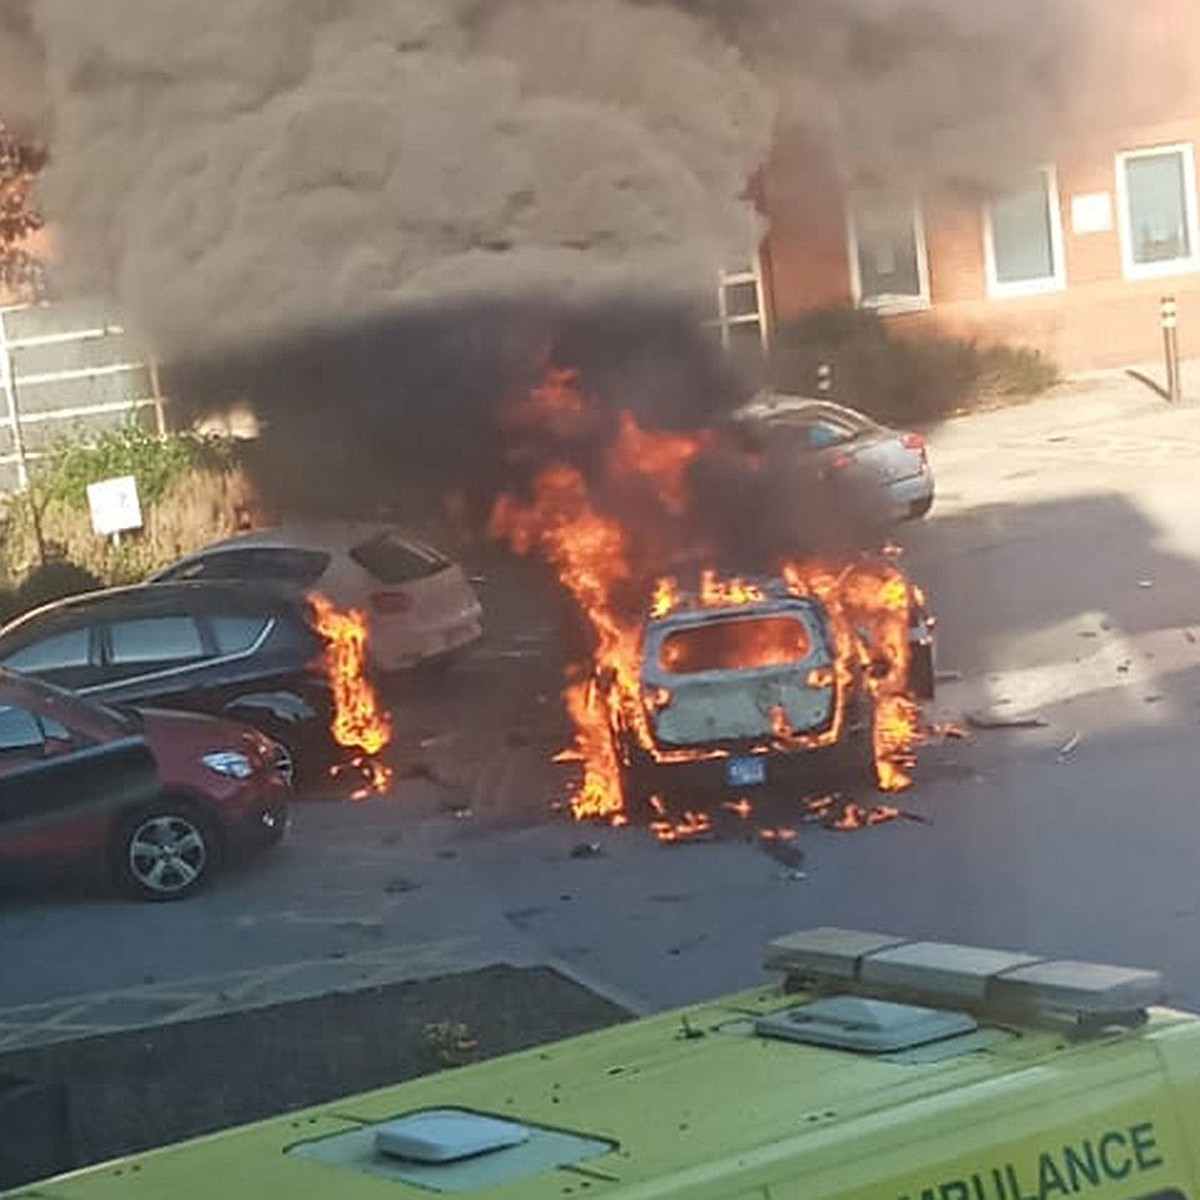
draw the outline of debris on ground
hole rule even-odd
[[[786,868],[793,869],[799,868],[805,859],[804,851],[798,843],[798,836],[796,830],[771,828],[759,830],[759,845],[763,852]]]
[[[873,827],[903,818],[921,823],[928,823],[926,818],[910,813],[890,804],[863,804],[841,793],[835,793],[806,800],[802,819],[805,823],[818,824],[831,831],[842,832]]]
[[[997,713],[993,711],[978,711],[966,714],[966,722],[972,728],[980,730],[999,729],[1022,729],[1043,728],[1048,725],[1048,721],[1039,715],[1031,714],[1015,714],[1009,715]]]
[[[1183,632],[1186,640],[1191,644],[1197,644],[1197,637],[1194,631],[1190,629],[1185,629]]]
[[[928,732],[929,736],[946,740],[966,740],[970,738],[967,731],[955,723],[950,721],[938,722],[931,726]]]
[[[935,677],[935,682],[940,683],[947,683],[958,682],[962,680],[963,676],[962,672],[955,670],[941,670],[936,672]]]
[[[571,850],[569,856],[573,859],[580,859],[602,857],[604,852],[599,842],[583,842],[575,845]]]
[[[1058,750],[1057,755],[1059,761],[1063,762],[1077,749],[1081,742],[1081,733],[1075,732],[1068,739]]]
[[[1154,587],[1154,581],[1148,579],[1138,580],[1138,587],[1144,589],[1149,589]]]
[[[470,819],[473,815],[473,810],[467,801],[461,799],[444,802],[440,807],[440,811],[459,820]]]
[[[421,886],[418,882],[402,877],[399,877],[386,883],[383,888],[385,894],[393,895],[402,894],[416,890]]]
[[[777,879],[783,882],[793,882],[806,880],[808,876],[806,871],[795,869],[790,869],[779,873]]]

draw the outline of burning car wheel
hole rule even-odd
[[[116,881],[123,891],[140,898],[152,900],[174,900],[189,895],[201,885],[217,860],[218,848],[216,839],[206,822],[186,804],[168,803],[136,814],[122,822],[114,843],[113,864]]]

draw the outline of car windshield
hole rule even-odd
[[[682,675],[714,671],[745,670],[785,666],[803,662],[811,653],[811,640],[805,624],[798,617],[778,615],[717,620],[670,632],[662,640],[659,652],[659,664],[667,673]]]

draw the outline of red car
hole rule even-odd
[[[44,817],[0,825],[0,872],[23,865],[56,866],[89,862],[106,867],[122,891],[150,900],[176,899],[192,893],[226,857],[278,843],[286,828],[291,787],[291,759],[267,736],[236,723],[200,715],[102,706],[40,681],[0,671],[0,781],[15,772],[36,781],[44,776],[53,791],[56,764],[78,776],[74,761],[97,761],[97,772],[83,776],[95,782],[96,796],[79,795],[77,808],[58,809],[50,800]],[[150,797],[114,803],[98,749],[139,740],[148,748],[157,770],[157,789]]]

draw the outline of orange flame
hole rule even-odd
[[[539,473],[527,500],[504,494],[493,509],[489,532],[521,555],[536,553],[549,562],[596,636],[592,662],[575,666],[562,696],[575,730],[573,745],[557,761],[581,761],[584,774],[570,805],[576,818],[627,819],[621,783],[622,758],[632,752],[660,763],[726,757],[724,748],[662,750],[655,743],[649,722],[655,706],[670,702],[670,695],[641,695],[641,609],[656,618],[668,615],[683,603],[677,580],[662,576],[653,587],[648,606],[629,597],[639,579],[633,567],[635,530],[596,509],[583,475],[573,467],[555,464]],[[815,598],[829,616],[834,665],[810,676],[810,686],[831,688],[835,704],[830,726],[816,733],[792,731],[783,707],[771,711],[773,738],[756,751],[812,749],[837,743],[845,731],[849,697],[864,693],[870,699],[872,744],[879,787],[890,792],[910,787],[914,745],[919,741],[918,710],[908,691],[910,584],[888,557],[841,566],[790,562],[779,569],[786,587],[794,595]],[[708,442],[708,436],[644,430],[624,411],[606,462],[608,481],[631,481],[649,486],[648,498],[668,515],[678,516],[688,508],[688,466]],[[539,421],[552,433],[586,424],[590,410],[572,371],[555,371],[517,409],[520,420]],[[723,578],[712,567],[701,573],[698,601],[703,606],[752,605],[767,598],[762,584],[739,578]],[[659,801],[655,833],[672,842],[707,831],[707,815],[693,813],[673,825]],[[613,727],[625,731],[629,746],[614,746]]]
[[[322,595],[314,593],[309,596],[317,630],[326,642],[325,662],[334,702],[334,710],[330,728],[335,743],[353,753],[350,767],[362,773],[363,786],[353,794],[356,799],[385,790],[391,781],[392,770],[374,759],[391,741],[391,723],[366,675],[367,622],[362,613],[338,609]]]

